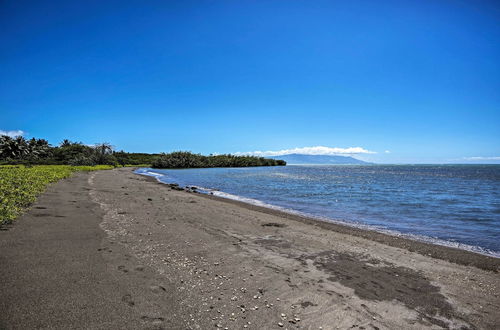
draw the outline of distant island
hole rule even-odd
[[[288,165],[326,165],[330,164],[341,165],[362,165],[372,164],[349,156],[325,155],[317,155],[295,154],[288,154],[286,155],[274,156],[269,158],[284,160]]]

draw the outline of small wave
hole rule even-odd
[[[165,183],[161,181],[160,178],[165,177],[167,177],[163,174],[151,171],[151,169],[147,168],[140,168],[133,172],[140,175],[148,176],[156,178],[158,182]]]
[[[209,189],[201,187],[196,187],[203,192],[207,192],[215,196],[221,197],[234,200],[243,202],[245,203],[272,209],[277,210],[283,211],[291,213],[293,210],[288,209],[270,204],[254,199],[240,196],[231,194],[224,192],[211,189]]]

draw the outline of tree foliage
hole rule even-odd
[[[20,136],[14,138],[8,136],[2,135],[0,138],[0,159],[9,159],[32,160],[43,158],[50,156],[51,148],[47,140],[33,138],[27,141],[24,137]]]
[[[119,151],[112,154],[116,157],[118,164],[122,165],[148,165],[152,163],[154,159],[158,157],[160,155],[159,154],[137,153],[130,153],[123,151]]]
[[[180,151],[167,154],[129,153],[122,151],[114,151],[110,143],[100,143],[92,146],[77,142],[73,142],[67,139],[63,140],[58,146],[51,146],[47,140],[33,138],[28,140],[21,136],[13,138],[8,136],[0,136],[0,164],[51,165],[91,166],[98,165],[150,165],[157,168],[191,168],[224,167],[271,166],[287,165],[285,161],[252,156],[237,156],[228,154],[207,156]]]
[[[282,166],[286,165],[286,162],[282,160],[267,159],[267,158],[252,156],[237,156],[228,154],[220,155],[214,155],[206,156],[199,154],[194,154],[190,152],[181,151],[166,154],[162,154],[152,162],[152,167],[157,168],[198,168],[221,167],[239,167],[262,166]]]
[[[64,140],[58,147],[52,147],[47,140],[33,138],[28,140],[21,136],[13,138],[5,135],[0,137],[0,163],[5,164],[48,164],[83,165],[89,166],[98,165],[113,165],[117,164],[116,158],[114,157],[111,145],[107,143],[103,143],[92,146],[85,145],[79,142],[72,142],[68,140]]]

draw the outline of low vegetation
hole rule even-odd
[[[109,169],[114,167],[109,165],[89,166],[72,166],[66,165],[36,166],[28,167],[21,165],[5,165],[0,167],[0,225],[9,223],[23,212],[23,210],[33,203],[39,194],[44,191],[48,184],[52,183],[69,176],[76,171],[88,171]]]
[[[184,152],[180,151],[167,154],[162,154],[152,162],[152,168],[173,168],[177,169],[182,168],[197,168],[220,167],[239,167],[262,166],[283,166],[287,164],[284,161],[252,156],[236,156],[228,154],[222,155],[214,155],[206,156],[189,152]]]

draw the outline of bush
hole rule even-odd
[[[152,161],[152,168],[170,168],[174,169],[183,168],[198,168],[221,167],[239,167],[262,166],[282,166],[286,165],[286,162],[282,160],[267,159],[267,158],[251,156],[236,156],[228,154],[224,155],[215,155],[205,156],[188,152],[179,151],[167,154],[162,154]]]
[[[79,155],[69,161],[68,164],[72,166],[92,166],[96,165],[96,163],[93,157]]]

